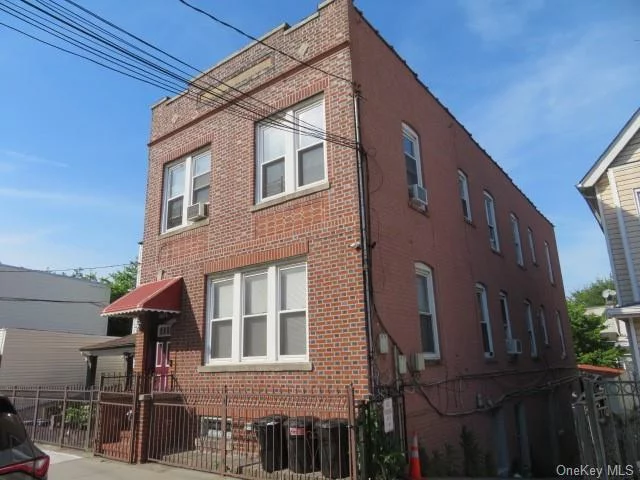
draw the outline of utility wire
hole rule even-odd
[[[94,270],[114,268],[132,265],[138,265],[138,262],[131,262],[127,263],[111,265],[89,267],[81,267],[62,269],[38,270],[30,269],[8,270],[0,268],[0,273],[51,273],[64,272],[89,271]]]
[[[85,300],[65,300],[51,299],[33,298],[11,297],[0,297],[0,301],[21,302],[42,302],[46,303],[69,304],[89,304],[97,306],[105,306],[109,303],[95,301]]]
[[[289,54],[266,43],[262,40],[221,19],[213,14],[191,4],[184,0],[179,0],[179,2],[199,13],[206,16],[212,20],[240,34],[247,38],[256,42],[300,64],[342,81],[346,82],[353,86],[355,84],[352,80],[322,69],[297,58]]]

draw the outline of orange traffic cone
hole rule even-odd
[[[412,443],[410,450],[409,461],[409,476],[411,480],[420,480],[422,479],[420,462],[418,446],[418,438],[416,433],[414,432]]]

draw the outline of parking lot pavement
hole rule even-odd
[[[175,479],[188,480],[223,480],[221,476],[214,474],[198,472],[182,469],[177,469],[157,464],[132,465],[108,460],[98,457],[86,456],[81,453],[65,450],[53,449],[48,446],[42,449],[51,457],[51,466],[49,472],[49,480],[163,480]]]

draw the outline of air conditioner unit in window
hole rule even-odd
[[[427,193],[426,189],[417,184],[414,184],[409,187],[409,196],[412,202],[412,203],[425,209],[428,203]]]
[[[522,345],[520,339],[509,338],[507,339],[506,340],[506,350],[508,354],[512,354],[517,355],[522,354]]]
[[[411,366],[414,371],[423,371],[425,368],[425,358],[424,353],[413,353],[411,356]]]
[[[196,221],[204,219],[208,216],[208,209],[209,203],[201,203],[199,202],[188,206],[187,213],[187,217],[188,221]]]

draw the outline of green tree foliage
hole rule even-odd
[[[586,313],[587,307],[605,305],[605,300],[601,293],[607,289],[614,290],[613,280],[609,279],[598,279],[580,290],[573,292],[567,301],[569,315],[573,338],[573,343],[578,363],[614,367],[618,366],[618,360],[625,351],[621,348],[616,346],[602,337],[601,333],[605,326],[606,319],[601,316]]]

